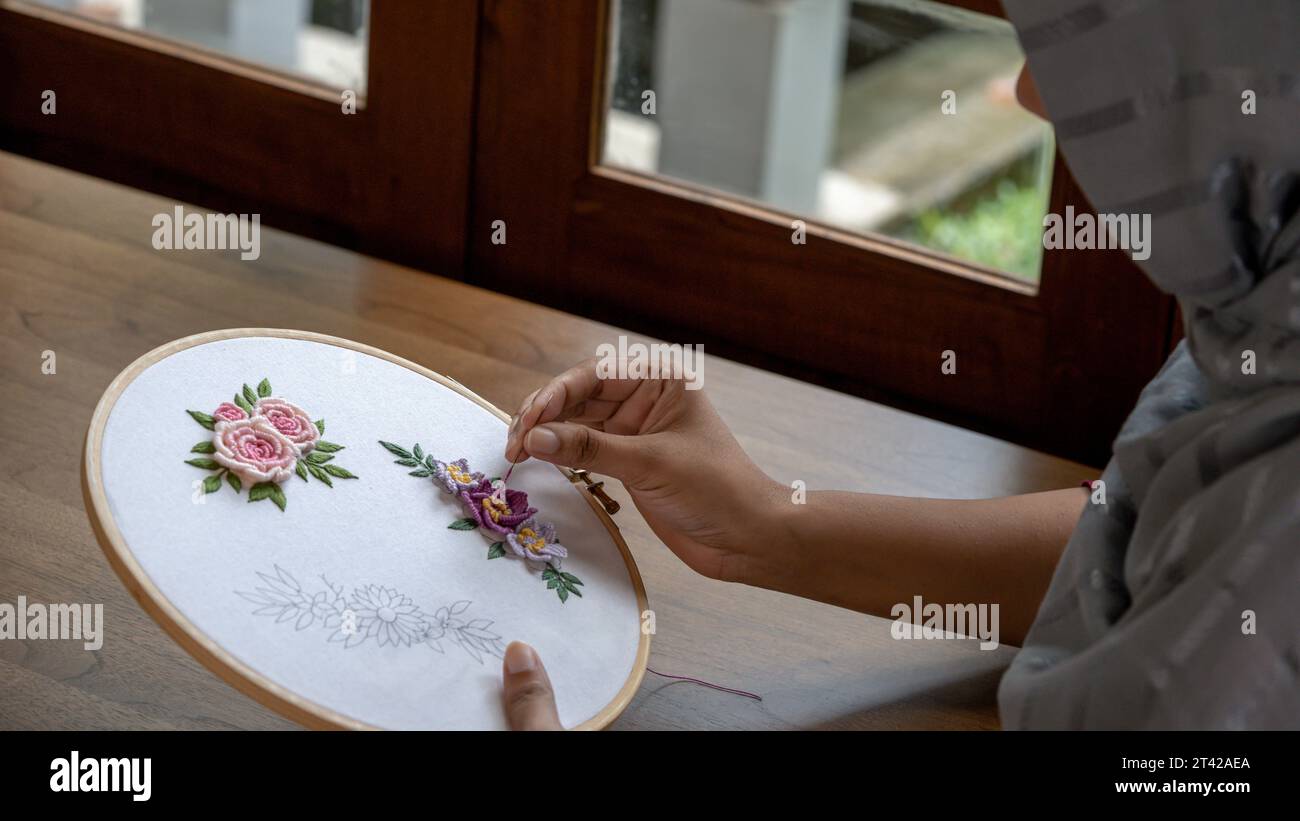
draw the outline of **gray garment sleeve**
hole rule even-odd
[[[1116,442],[1116,454],[1103,474],[1105,504],[1088,504],[1067,547],[1024,645],[998,689],[1000,713],[1005,728],[1300,728],[1300,596],[1295,595],[1300,566],[1300,391],[1287,387],[1211,403],[1210,386],[1183,342],[1144,392]]]
[[[1114,444],[1114,457],[1104,473],[1106,501],[1085,508],[1022,650],[1005,676],[998,697],[1005,727],[1187,728],[1300,728],[1300,294],[1300,78],[1296,57],[1300,4],[1292,0],[1004,0],[1063,153],[1083,190],[1100,212],[1150,219],[1147,255],[1133,254],[1153,283],[1179,299],[1187,337],[1140,399]]]

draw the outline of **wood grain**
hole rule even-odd
[[[150,247],[151,217],[174,206],[167,200],[11,155],[0,156],[0,601],[104,603],[107,634],[102,650],[88,653],[75,641],[0,641],[0,728],[284,728],[296,726],[226,684],[191,658],[145,614],[115,576],[95,542],[78,487],[82,440],[96,402],[122,367],[162,343],[198,332],[229,327],[295,327],[359,340],[451,376],[500,407],[511,409],[547,378],[617,338],[614,328],[265,228],[260,260],[244,263],[235,252],[156,252]],[[656,540],[617,482],[610,492],[624,507],[616,518],[642,573],[657,619],[649,667],[757,691],[763,703],[649,676],[614,728],[995,728],[995,684],[1012,651],[981,652],[969,641],[892,641],[885,621],[767,591],[714,582],[691,573]],[[1068,486],[1093,475],[1090,469],[997,440],[711,356],[706,363],[706,389],[755,460],[781,482],[803,479],[811,487],[949,497],[982,497]],[[57,355],[55,375],[40,370],[45,350]]]

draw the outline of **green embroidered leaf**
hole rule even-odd
[[[322,465],[335,457],[325,453],[320,453],[316,451],[313,451],[304,457],[307,462],[311,464]]]
[[[307,469],[305,463],[301,461],[298,461],[295,466],[295,473],[304,481],[308,481]]]
[[[250,416],[252,416],[254,412],[252,405],[245,397],[237,393],[232,401]]]
[[[436,461],[431,454],[426,455],[423,465],[431,472],[436,472]]]
[[[404,459],[413,459],[412,454],[408,451],[395,444],[380,440],[379,444],[394,455]]]
[[[250,488],[248,502],[254,502],[270,498],[282,511],[286,508],[287,501],[279,484],[272,482],[263,482],[254,485]]]
[[[313,477],[331,487],[333,486],[329,475],[319,467],[315,465],[308,464],[307,469]]]
[[[199,411],[187,410],[186,412],[198,423],[209,430],[214,430],[215,419],[210,415]]]
[[[319,434],[323,435],[325,431],[325,424],[323,419],[314,421],[316,422],[314,423],[318,430]]]
[[[270,397],[272,393],[272,389],[268,379],[264,378],[257,386],[257,396],[263,398]]]
[[[503,542],[498,541],[494,543],[489,547],[487,555],[488,560],[499,558],[506,555],[505,547]]]
[[[323,440],[318,440],[315,446],[315,450],[327,453],[332,453],[344,449],[344,446]]]
[[[246,401],[250,404],[250,406],[256,403],[258,399],[258,394],[245,383],[242,387],[242,395]]]
[[[581,593],[575,585],[582,585],[581,581],[573,574],[559,571],[553,564],[548,562],[542,573],[542,579],[547,581],[547,588],[555,590],[562,603],[566,602],[570,594],[582,597]]]
[[[498,477],[493,477],[488,480],[492,484],[496,484],[499,480],[500,482],[501,477],[497,476]]]
[[[228,483],[237,494],[242,490],[242,482],[238,476],[233,473],[227,472],[225,475]]]
[[[413,449],[413,454],[414,458],[418,461],[423,460],[424,456],[424,453],[420,445],[417,443]]]
[[[396,464],[407,467],[421,467],[422,463],[413,459],[405,458],[394,461]]]
[[[203,479],[203,487],[205,494],[210,494],[220,489],[221,485],[221,474],[213,474]]]
[[[218,470],[221,466],[216,462],[209,458],[196,457],[185,461],[185,463],[201,469],[210,470]]]
[[[248,499],[249,503],[263,500],[271,497],[272,493],[272,488],[279,488],[274,482],[262,482],[254,485],[249,489]]]
[[[425,469],[418,469],[420,470],[411,471],[407,474],[413,477],[420,478],[426,478],[432,476],[431,472]]]
[[[449,529],[461,531],[472,530],[477,528],[478,524],[475,519],[466,517],[458,519],[449,525]]]
[[[336,464],[327,464],[322,467],[326,473],[337,478],[346,479],[354,479],[359,478],[347,470]]]
[[[192,447],[190,452],[194,453],[209,454],[214,453],[216,449],[214,445],[211,441],[204,441],[196,444]]]

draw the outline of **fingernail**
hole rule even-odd
[[[555,432],[546,427],[538,427],[529,432],[527,439],[527,448],[530,453],[547,454],[553,454],[559,451],[561,445],[560,440]]]
[[[507,673],[512,675],[533,671],[537,666],[537,655],[530,646],[521,642],[513,642],[505,649],[504,664]]]

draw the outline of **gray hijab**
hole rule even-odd
[[[1300,728],[1300,208],[1300,73],[1300,3],[1295,0],[1005,0],[1069,167],[1099,213],[1151,213],[1151,257],[1141,263],[1149,278],[1180,301],[1187,337],[1142,395],[1114,444],[1114,457],[1103,473],[1106,503],[1087,505],[1022,649],[1001,682],[998,705],[1006,728]]]

